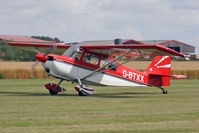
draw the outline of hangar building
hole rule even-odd
[[[176,40],[147,40],[143,41],[139,41],[145,44],[157,44],[165,46],[174,50],[181,53],[195,53],[195,47],[189,44],[184,43]]]
[[[32,38],[26,36],[12,35],[0,35],[0,41],[3,40],[9,41],[24,42],[35,42],[42,43],[46,43],[49,42],[44,40]]]

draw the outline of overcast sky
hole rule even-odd
[[[197,47],[197,53],[199,53],[199,0],[16,0],[0,0],[0,34],[5,35],[23,35],[30,36],[35,35],[57,37],[66,42],[72,42],[90,40],[108,40],[117,38],[143,40],[147,40],[174,39],[193,45]]]

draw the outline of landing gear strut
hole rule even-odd
[[[159,87],[162,91],[163,94],[168,94],[168,91],[161,87]]]
[[[56,87],[57,91],[58,92],[59,92],[59,88],[58,87],[63,81],[63,79],[61,79],[57,85]]]

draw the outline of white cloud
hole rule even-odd
[[[193,0],[149,0],[108,0],[101,0],[97,1],[89,0],[55,0],[57,1],[49,0],[42,0],[38,1],[30,0],[22,0],[18,1],[8,0],[4,1],[0,0],[0,24],[1,34],[24,35],[42,35],[60,38],[65,41],[73,41],[94,40],[103,39],[126,38],[131,38],[144,40],[147,39],[175,39],[189,43],[189,42],[197,45],[199,41],[199,32],[196,27],[199,27],[199,1]]]

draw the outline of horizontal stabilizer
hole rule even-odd
[[[187,75],[172,75],[170,76],[174,79],[186,79],[187,77]]]

